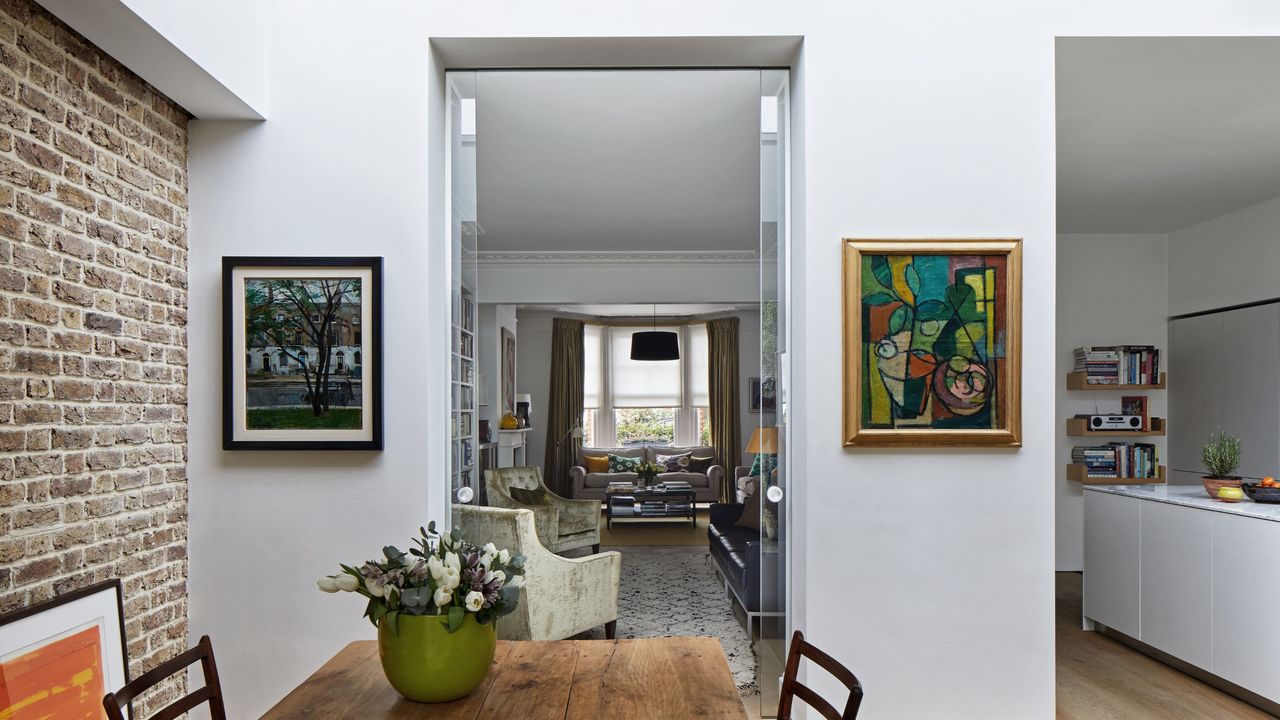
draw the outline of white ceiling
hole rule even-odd
[[[1060,38],[1057,45],[1057,172],[1059,232],[1170,232],[1280,195],[1280,38]]]
[[[760,75],[757,71],[727,70],[723,71],[537,71],[481,72],[476,75],[477,200],[481,251],[646,251],[751,250],[759,248]]]

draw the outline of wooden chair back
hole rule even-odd
[[[184,671],[189,666],[199,661],[202,667],[205,683],[203,687],[171,703],[150,716],[149,720],[173,720],[203,703],[208,702],[211,720],[226,720],[224,704],[210,639],[207,635],[202,637],[196,646],[161,664],[128,683],[117,692],[108,694],[102,699],[108,720],[126,720],[125,709],[133,699],[172,676]]]
[[[793,635],[781,689],[777,720],[792,720],[792,709],[793,699],[798,697],[827,720],[855,720],[863,697],[862,686],[855,675],[836,660],[805,640],[801,631],[797,630]],[[818,665],[844,684],[849,691],[849,697],[842,713],[811,689],[797,681],[799,665],[802,656]]]

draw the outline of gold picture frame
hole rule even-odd
[[[1021,239],[847,239],[842,239],[843,277],[844,447],[1021,447]]]

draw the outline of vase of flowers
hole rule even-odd
[[[665,471],[665,466],[654,462],[642,461],[636,466],[637,476],[637,484],[639,488],[644,488],[655,483],[659,473]]]
[[[446,702],[463,697],[479,686],[487,674],[496,648],[496,621],[515,609],[524,580],[524,557],[488,544],[478,547],[464,540],[458,527],[444,537],[436,537],[434,521],[413,542],[417,545],[405,553],[393,546],[383,548],[381,560],[371,560],[358,567],[341,565],[342,573],[321,578],[317,584],[325,592],[352,591],[368,598],[364,615],[377,627],[381,663],[390,684],[406,698],[420,702]]]

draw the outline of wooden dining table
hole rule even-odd
[[[465,698],[449,703],[427,704],[408,701],[397,694],[382,674],[376,641],[359,641],[348,645],[262,717],[266,720],[322,719],[467,720],[677,720],[683,718],[727,718],[745,720],[746,712],[719,641],[708,637],[673,637],[624,640],[499,641],[491,670],[482,685]]]

